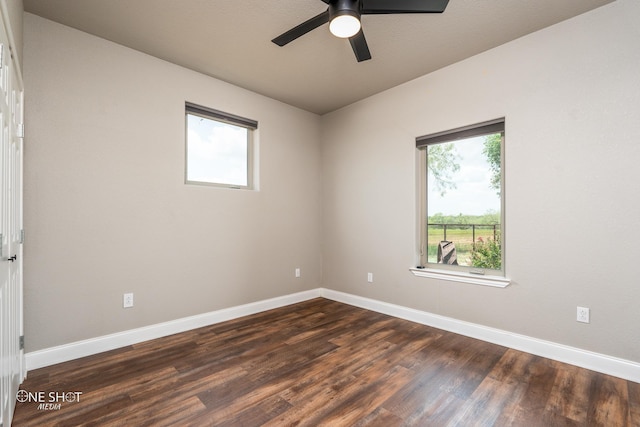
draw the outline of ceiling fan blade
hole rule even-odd
[[[362,5],[361,10],[361,14],[388,14],[411,13],[442,13],[448,5],[449,0],[361,0]]]
[[[283,46],[322,25],[329,22],[329,11],[328,8],[325,12],[321,13],[297,26],[273,39],[272,42],[280,46]]]
[[[371,56],[362,28],[356,35],[349,38],[350,43],[358,62],[366,61],[371,59]]]

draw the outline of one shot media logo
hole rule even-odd
[[[63,404],[68,403],[80,402],[82,392],[74,391],[51,391],[47,392],[43,391],[32,392],[24,390],[19,390],[16,396],[16,400],[20,403],[34,403],[38,405],[37,410],[60,410]]]

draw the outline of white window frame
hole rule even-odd
[[[254,175],[255,161],[255,132],[258,128],[258,122],[254,120],[221,111],[188,102],[185,102],[185,171],[184,178],[186,184],[202,185],[235,189],[246,189],[250,190],[255,189],[255,179]],[[203,118],[247,129],[247,185],[242,185],[220,182],[189,180],[189,144],[188,133],[189,129],[188,120],[189,115],[202,117]]]
[[[505,260],[505,187],[504,183],[505,169],[505,118],[498,119],[427,135],[416,138],[417,161],[417,202],[418,206],[417,219],[418,246],[417,251],[417,267],[409,269],[416,276],[482,285],[500,287],[507,287],[511,281],[506,277]],[[472,266],[449,265],[428,262],[427,255],[427,208],[428,204],[427,195],[427,179],[428,173],[426,148],[430,145],[454,141],[502,132],[501,155],[501,186],[500,190],[501,216],[500,225],[501,247],[501,270],[480,269]]]

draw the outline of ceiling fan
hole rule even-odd
[[[280,46],[284,46],[294,40],[328,22],[331,33],[340,38],[348,38],[358,62],[369,60],[371,56],[360,22],[361,15],[372,14],[430,13],[442,13],[448,5],[449,0],[320,0],[329,5],[328,9],[321,13],[273,39],[272,42]]]

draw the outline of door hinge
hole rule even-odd
[[[24,350],[24,335],[21,335],[19,338],[19,348],[20,350]]]
[[[16,133],[18,138],[24,138],[24,125],[25,124],[21,123],[17,125]]]
[[[22,229],[20,231],[20,238],[19,243],[22,244],[25,242],[25,231],[26,230]]]

